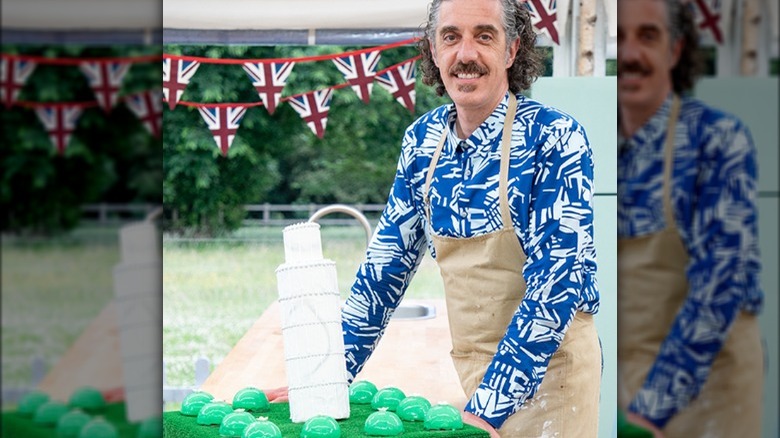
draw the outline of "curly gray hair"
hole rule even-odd
[[[536,35],[533,30],[529,10],[516,0],[498,0],[502,6],[502,22],[506,36],[507,50],[515,40],[520,39],[519,49],[512,65],[507,71],[509,88],[512,92],[516,93],[529,89],[531,85],[543,71],[542,55],[535,49]],[[421,64],[422,80],[424,84],[436,87],[437,94],[441,96],[446,92],[439,68],[435,65],[431,48],[435,44],[438,21],[441,3],[448,0],[433,0],[429,6],[427,22],[423,26],[424,35],[417,43],[422,56]]]

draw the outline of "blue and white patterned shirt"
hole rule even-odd
[[[512,133],[509,175],[509,205],[515,231],[527,259],[522,271],[527,287],[525,295],[480,386],[465,409],[480,416],[497,428],[537,390],[552,355],[558,348],[576,310],[596,314],[599,301],[593,238],[592,185],[593,175],[592,154],[583,128],[570,116],[518,94],[518,106]],[[370,355],[417,268],[427,246],[435,259],[435,250],[428,237],[429,230],[423,206],[422,193],[428,166],[441,135],[447,135],[431,186],[439,196],[431,218],[436,234],[464,238],[492,233],[502,228],[498,196],[501,133],[509,94],[464,143],[463,152],[456,151],[459,141],[454,135],[455,108],[451,103],[424,114],[406,130],[395,178],[388,201],[343,311],[343,324],[348,372],[353,379]]]
[[[709,107],[694,98],[682,98],[676,133],[671,199],[677,229],[690,258],[686,271],[689,285],[689,292],[657,357],[642,388],[628,409],[640,414],[661,428],[698,394],[726,337],[728,329],[741,309],[751,313],[759,313],[763,298],[759,283],[760,264],[757,238],[756,187],[757,168],[755,148],[747,128],[735,117]],[[663,166],[663,148],[671,103],[671,94],[650,120],[629,139],[620,138],[618,165],[618,237],[631,238],[658,232],[666,227],[662,204]]]

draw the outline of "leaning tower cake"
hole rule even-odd
[[[341,321],[340,303],[335,262],[323,258],[319,223],[307,222],[288,226],[283,231],[285,255],[285,263],[276,269],[288,384],[291,420],[297,424],[317,415],[327,415],[337,419],[349,418],[349,399]]]

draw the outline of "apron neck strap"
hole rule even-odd
[[[517,103],[515,95],[510,91],[509,96],[509,100],[503,129],[501,145],[501,155],[499,181],[499,199],[503,225],[503,229],[512,228],[512,223],[508,199],[508,175],[511,147],[511,143],[512,129],[516,111]]]
[[[667,130],[664,145],[663,193],[663,204],[664,216],[668,227],[672,227],[675,223],[674,214],[671,201],[671,193],[672,179],[674,164],[674,151],[675,129],[678,117],[680,106],[680,100],[679,96],[675,94],[672,99],[667,126]]]

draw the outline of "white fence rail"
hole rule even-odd
[[[310,218],[314,213],[331,204],[273,204],[265,203],[263,204],[253,204],[245,205],[247,215],[243,222],[245,226],[282,226]],[[385,204],[350,204],[350,206],[367,216],[374,226],[377,219],[372,219],[379,216],[385,207]],[[352,217],[344,214],[344,218],[325,217],[316,221],[324,225],[354,225],[356,220]],[[337,215],[340,213],[333,213]]]
[[[331,204],[276,204],[265,203],[261,204],[245,204],[246,216],[242,224],[247,227],[256,226],[283,226],[308,219],[317,211]],[[98,204],[90,204],[82,206],[83,219],[101,225],[115,224],[142,219],[156,208],[157,204],[115,204],[102,203]],[[386,204],[351,204],[349,205],[368,217],[374,227]],[[354,218],[344,215],[340,218],[337,213],[332,216],[321,218],[318,222],[324,225],[355,225]],[[172,210],[171,214],[176,221],[176,212]]]

